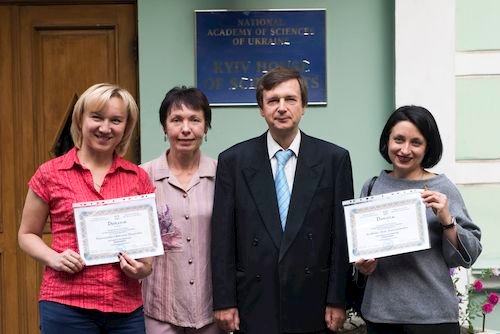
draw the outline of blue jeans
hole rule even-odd
[[[92,309],[84,309],[48,301],[39,301],[40,319],[40,328],[42,334],[93,334],[145,334],[145,327],[143,309],[142,306],[130,313],[125,313],[103,312]]]

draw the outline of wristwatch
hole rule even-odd
[[[447,225],[441,225],[441,226],[444,230],[452,228],[456,225],[456,218],[453,216],[451,216],[451,223]]]

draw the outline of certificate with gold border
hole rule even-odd
[[[149,194],[140,196],[124,197],[101,201],[73,203],[79,251],[87,265],[94,265],[118,262],[118,252],[124,252],[134,259],[160,255],[164,253],[163,245],[161,241],[159,226],[154,194]]]
[[[421,198],[421,189],[411,189],[407,190],[350,200],[343,201],[349,254],[349,261],[354,262],[360,259],[371,259],[417,251],[430,248],[429,237],[426,215],[426,208]]]

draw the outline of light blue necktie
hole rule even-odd
[[[287,162],[289,160],[293,153],[290,149],[285,151],[280,150],[275,154],[278,164],[277,172],[275,179],[275,185],[280,218],[283,231],[285,228],[290,200],[290,190],[287,182],[286,175],[284,169]]]

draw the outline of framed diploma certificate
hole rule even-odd
[[[420,194],[422,190],[416,189],[402,191],[367,197],[345,201],[343,201],[349,254],[349,261],[354,262],[360,259],[370,259],[411,252],[430,248],[429,237],[426,215],[426,208]]]
[[[91,202],[82,202],[73,204],[79,251],[87,265],[94,265],[118,262],[118,252],[124,252],[134,259],[160,255],[164,253],[163,245],[161,241],[154,194],[143,195]]]

